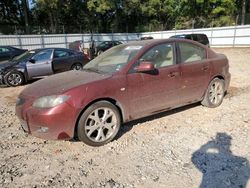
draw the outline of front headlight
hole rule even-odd
[[[51,108],[61,104],[68,100],[69,96],[63,95],[53,95],[51,96],[44,96],[39,98],[35,100],[32,106],[38,108]]]

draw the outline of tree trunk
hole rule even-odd
[[[242,3],[242,12],[241,25],[244,25],[245,24],[246,10],[246,0],[243,0]]]
[[[26,34],[29,34],[30,33],[29,30],[28,13],[28,9],[29,11],[28,6],[29,8],[27,0],[23,0],[23,6],[24,14],[25,26]]]

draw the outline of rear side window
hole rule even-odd
[[[200,35],[200,37],[203,42],[203,43],[208,44],[209,43],[208,39],[206,35]]]
[[[61,58],[70,56],[69,52],[68,51],[60,50],[55,50],[54,53],[54,58]]]
[[[181,56],[181,62],[184,63],[188,63],[198,61],[205,59],[206,59],[206,56],[205,49],[196,45],[188,43],[179,43],[179,47]]]

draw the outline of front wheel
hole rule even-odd
[[[120,128],[121,122],[121,117],[119,111],[116,106],[106,101],[100,101],[93,104],[84,111],[84,112],[81,116],[77,126],[77,135],[79,139],[80,140],[87,144],[91,146],[100,146],[105,144],[113,140],[117,134]]]
[[[210,83],[205,94],[204,98],[201,103],[202,103],[202,105],[207,107],[214,108],[218,106],[222,103],[224,97],[225,91],[225,87],[224,80],[218,78],[214,78]]]
[[[4,77],[4,80],[6,84],[7,85],[13,87],[19,86],[20,85],[24,83],[24,77],[22,73],[17,71],[10,71],[12,72],[8,72]]]

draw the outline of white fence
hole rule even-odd
[[[250,46],[250,25],[246,25],[244,26],[239,26],[223,27],[213,28],[193,29],[183,30],[161,31],[157,32],[137,33],[120,33],[98,34],[94,34],[93,39],[98,43],[102,41],[110,41],[112,40],[117,41],[117,40],[125,42],[138,40],[142,37],[147,36],[151,36],[156,39],[166,39],[172,36],[177,34],[198,33],[203,33],[207,35],[209,39],[211,47],[237,47]],[[31,49],[49,47],[66,47],[67,49],[69,43],[78,40],[82,40],[84,43],[84,47],[88,47],[91,40],[91,34],[56,34],[54,35],[0,35],[0,45],[9,45],[27,49]]]

